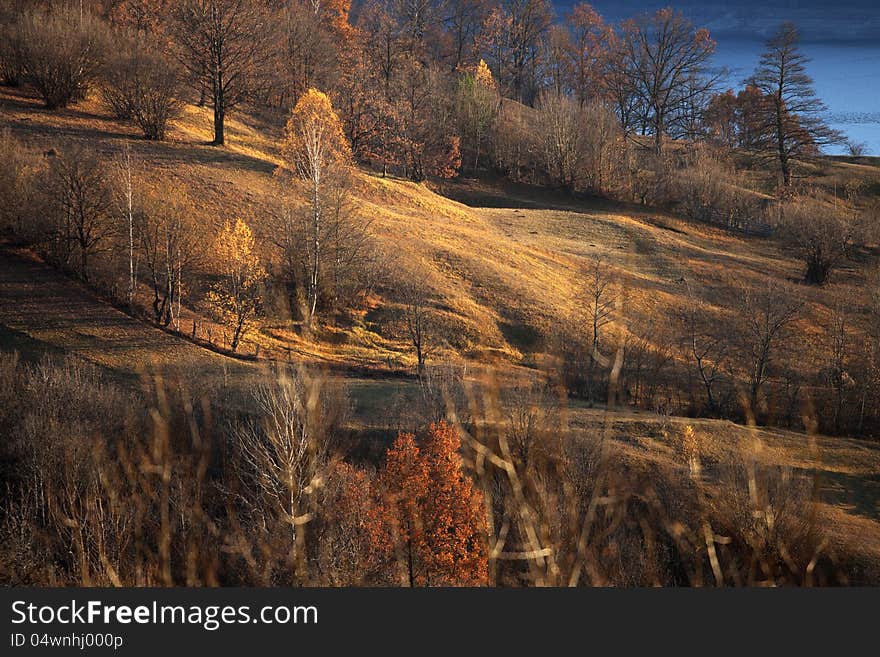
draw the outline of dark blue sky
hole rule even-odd
[[[765,38],[782,21],[791,20],[798,24],[806,42],[835,43],[861,41],[877,43],[880,38],[880,4],[875,0],[732,0],[728,2],[689,0],[597,0],[591,3],[607,20],[615,21],[647,11],[669,6],[679,9],[697,23],[708,28],[719,37],[754,40]],[[570,0],[556,0],[555,5],[562,14],[575,3]]]
[[[726,2],[689,0],[595,0],[592,4],[607,21],[614,22],[666,6],[678,8],[696,24],[708,28],[717,42],[716,63],[730,70],[729,86],[735,86],[754,69],[766,38],[785,20],[793,21],[801,31],[804,52],[812,58],[807,70],[814,79],[817,92],[828,105],[830,122],[857,141],[866,143],[871,154],[880,155],[880,0],[730,0]],[[556,11],[561,15],[575,3],[569,0],[555,0]]]

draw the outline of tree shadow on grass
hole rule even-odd
[[[857,476],[817,469],[804,469],[797,471],[807,477],[818,477],[820,484],[820,496],[822,500],[834,505],[844,507],[852,513],[880,522],[880,474],[874,475],[861,475]]]
[[[625,213],[639,216],[652,214],[652,209],[643,205],[621,201],[617,201],[582,193],[571,193],[543,186],[514,182],[498,177],[487,179],[468,179],[464,178],[443,182],[438,189],[439,194],[473,208],[540,210],[551,210],[590,214],[598,213]]]
[[[249,154],[238,152],[227,146],[215,146],[210,143],[171,139],[163,141],[151,141],[143,138],[137,128],[126,123],[116,121],[110,117],[74,107],[51,110],[46,109],[37,100],[22,93],[0,95],[0,128],[8,128],[13,135],[28,141],[38,140],[42,147],[58,151],[78,142],[104,155],[112,155],[120,150],[126,142],[131,144],[138,155],[156,164],[187,164],[218,165],[232,169],[272,174],[277,167],[274,162]],[[26,114],[27,116],[3,117],[4,113]],[[61,124],[57,125],[42,120],[47,117]],[[77,121],[63,121],[73,118]]]

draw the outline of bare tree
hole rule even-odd
[[[792,182],[791,159],[814,152],[820,146],[840,142],[844,138],[841,134],[829,128],[820,117],[826,108],[822,102],[814,93],[812,80],[806,72],[806,64],[810,61],[799,49],[799,35],[794,23],[783,23],[778,30],[766,43],[766,50],[761,57],[752,82],[765,96],[766,102],[762,104],[762,130],[764,147],[777,161],[783,186],[788,188]]]
[[[318,243],[321,247],[318,254],[320,275],[318,295],[320,303],[328,309],[343,310],[352,308],[361,296],[371,290],[383,265],[382,252],[373,235],[372,222],[361,213],[350,191],[350,182],[346,176],[339,176],[326,192],[326,204],[323,211]],[[291,311],[299,307],[301,317],[309,317],[307,300],[314,253],[311,248],[312,218],[311,213],[285,202],[278,213],[270,238],[278,250],[282,271],[281,276],[288,292],[286,302]]]
[[[182,106],[178,99],[180,84],[178,73],[163,56],[141,37],[122,40],[119,46],[120,54],[107,63],[102,90],[104,100],[118,118],[129,119],[136,123],[148,140],[164,140],[168,122],[180,114]]]
[[[845,391],[852,381],[849,371],[850,344],[848,318],[845,306],[849,305],[846,300],[838,300],[827,323],[824,327],[825,331],[827,354],[826,376],[834,396],[834,405],[832,417],[832,426],[835,433],[840,433],[845,395]]]
[[[663,149],[663,139],[672,124],[678,121],[698,96],[707,94],[714,86],[720,74],[710,74],[708,68],[716,45],[706,29],[697,29],[679,12],[667,8],[659,10],[654,14],[627,21],[623,25],[620,47],[622,51],[622,70],[631,89],[640,99],[640,103],[647,113],[645,119],[654,136],[655,151],[659,154]]]
[[[538,103],[538,115],[533,137],[533,141],[545,173],[551,182],[568,191],[587,191],[598,194],[602,193],[614,178],[613,173],[618,167],[622,141],[619,127],[615,115],[599,101],[589,102],[581,106],[571,97],[549,90],[541,96]]]
[[[134,296],[136,283],[135,250],[135,164],[130,145],[126,144],[117,157],[115,164],[115,172],[117,181],[116,190],[117,205],[125,223],[128,242],[128,284],[127,297],[129,310],[133,309]]]
[[[105,248],[112,232],[110,217],[112,198],[104,166],[91,151],[78,147],[55,158],[50,167],[49,194],[54,210],[54,226],[52,237],[63,263],[67,264],[71,256],[78,255],[78,273],[84,281],[89,281],[91,257]]]
[[[483,27],[483,39],[487,54],[507,97],[529,104],[533,102],[539,89],[539,70],[542,40],[551,26],[553,18],[553,9],[549,0],[504,0],[488,15]]]
[[[586,317],[591,340],[587,376],[587,390],[588,398],[593,402],[595,382],[596,366],[605,367],[611,363],[610,359],[602,353],[603,340],[606,327],[613,322],[617,300],[617,294],[614,284],[613,272],[608,262],[600,256],[595,256],[590,262],[585,272],[584,286]]]
[[[624,134],[627,138],[636,130],[639,118],[645,114],[641,97],[632,82],[637,74],[632,70],[635,63],[629,57],[625,35],[611,31],[609,35],[608,54],[605,60],[602,75],[606,95],[612,104]]]
[[[199,259],[202,251],[201,242],[191,224],[191,209],[187,200],[181,195],[172,190],[160,199],[153,197],[144,199],[141,211],[135,216],[139,220],[135,230],[139,243],[139,247],[153,292],[152,310],[155,322],[166,326],[179,324],[179,312],[183,290],[183,279]]]
[[[721,409],[718,388],[725,376],[728,344],[726,339],[717,329],[717,320],[708,315],[704,306],[691,290],[690,283],[686,281],[687,289],[687,302],[682,314],[686,358],[693,366],[705,394],[707,409],[710,415],[717,415]]]
[[[861,434],[865,428],[865,422],[869,417],[878,418],[878,409],[874,401],[880,394],[880,269],[875,268],[868,273],[866,284],[868,300],[866,317],[862,327],[864,331],[864,339],[859,350],[859,358],[855,360],[859,389],[858,433]]]
[[[331,27],[322,9],[327,3],[321,1],[295,0],[286,4],[276,19],[281,31],[281,45],[275,54],[277,63],[272,85],[278,87],[280,105],[286,108],[310,88],[330,88],[338,72],[338,59],[344,52],[337,46],[339,36]]]
[[[799,315],[802,303],[791,286],[781,283],[771,277],[759,284],[742,289],[739,311],[742,328],[739,333],[741,354],[747,371],[748,383],[747,411],[753,418],[757,416],[761,392],[778,359],[780,349],[785,342],[792,325]]]
[[[325,252],[328,261],[323,267],[328,274],[325,278],[329,288],[328,297],[335,308],[340,308],[353,305],[358,297],[370,291],[384,265],[382,253],[374,237],[371,220],[363,216],[351,194],[349,180],[344,176],[329,190],[326,246]]]
[[[214,117],[214,145],[223,145],[225,141],[225,119],[228,112],[254,92],[264,77],[263,67],[269,60],[270,55],[266,33],[271,27],[265,5],[257,0],[185,0],[175,5],[172,14],[172,33],[179,46],[181,59],[199,90],[207,90],[210,94]]]
[[[586,170],[584,174],[584,188],[591,193],[600,195],[609,193],[623,176],[623,167],[626,157],[626,147],[621,129],[613,111],[600,101],[596,100],[583,104],[582,119],[584,123],[584,157]]]
[[[552,182],[568,191],[573,191],[585,174],[585,137],[581,111],[576,101],[558,92],[547,92],[540,97],[538,105],[539,119],[536,137],[537,147],[545,172]]]
[[[581,107],[603,98],[608,99],[604,76],[610,62],[613,29],[611,25],[605,23],[599,13],[590,5],[584,2],[579,2],[573,6],[571,13],[566,16],[566,27],[569,35],[564,54],[566,62],[567,77],[570,81],[568,86]]]
[[[512,103],[502,101],[501,106],[489,139],[490,155],[494,167],[515,181],[521,181],[527,177],[531,156],[530,144],[533,140],[533,134],[521,108]]]
[[[846,142],[847,151],[851,157],[862,157],[868,154],[868,146],[863,142],[858,142],[852,139],[848,139]]]
[[[40,94],[47,108],[52,109],[66,106],[70,103],[84,99],[90,86],[97,80],[100,74],[107,40],[104,26],[98,19],[90,15],[81,15],[66,3],[60,3],[47,11],[32,10],[23,14],[17,27],[21,34],[20,51],[26,78]]]
[[[858,241],[861,226],[853,212],[840,204],[832,204],[808,197],[799,197],[780,204],[777,228],[781,236],[804,263],[804,282],[813,285],[822,285],[826,283],[833,270],[841,265]]]
[[[420,378],[424,375],[426,361],[434,345],[432,343],[433,338],[428,299],[428,294],[422,285],[415,283],[409,283],[403,286],[403,308],[404,320],[408,336],[416,355],[418,371]]]
[[[245,502],[250,505],[252,514],[262,519],[257,525],[288,532],[288,552],[294,565],[302,568],[305,542],[302,527],[311,520],[306,495],[316,492],[321,483],[319,477],[331,453],[336,435],[346,419],[348,408],[344,393],[326,390],[325,382],[302,371],[280,373],[276,381],[258,386],[254,393],[258,413],[255,419],[239,427],[235,437],[246,466],[240,473],[245,485]]]
[[[473,62],[479,36],[486,17],[491,9],[490,3],[486,0],[440,0],[441,4],[442,20],[452,41],[449,56],[449,63],[451,71],[456,71],[463,65]]]
[[[625,354],[624,372],[630,401],[638,406],[656,409],[657,392],[662,389],[665,372],[677,363],[674,347],[676,337],[661,317],[649,316],[645,322],[634,318],[628,322],[625,345],[622,350]]]

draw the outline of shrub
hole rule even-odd
[[[838,203],[827,203],[815,198],[799,197],[790,200],[780,206],[776,226],[781,238],[798,256],[804,264],[804,282],[813,285],[822,285],[826,283],[832,271],[842,263],[858,240],[860,232],[860,226],[855,215],[845,207]]]
[[[5,199],[0,205],[0,230],[9,231],[17,237],[26,239],[32,237],[32,228],[27,220],[32,217],[37,200],[37,177],[42,165],[38,156],[11,135],[10,131],[0,131],[0,198]]]
[[[529,180],[529,172],[535,168],[535,159],[528,146],[530,131],[530,126],[525,115],[525,109],[511,102],[503,102],[490,133],[490,156],[495,169],[515,181]]]
[[[100,77],[106,40],[106,28],[99,20],[88,15],[81,18],[79,12],[67,5],[46,12],[32,11],[24,14],[18,24],[21,40],[21,56],[27,81],[33,85],[49,109],[64,107],[71,103],[85,98],[91,85]]]
[[[698,147],[685,156],[682,168],[669,179],[670,203],[691,219],[746,231],[752,231],[758,228],[758,219],[761,215],[759,197],[749,191],[729,160],[724,154],[706,147]]]
[[[141,129],[145,137],[150,140],[164,140],[168,122],[179,114],[181,106],[178,100],[180,81],[177,71],[164,57],[141,39],[127,39],[121,44],[120,55],[108,62],[101,90],[105,102],[117,118],[131,120]]]
[[[548,93],[540,98],[537,126],[533,139],[545,175],[552,183],[568,191],[588,191],[594,193],[603,193],[616,172],[614,153],[620,151],[620,132],[616,118],[612,112],[597,102],[583,107],[564,95]]]
[[[23,45],[21,35],[14,21],[4,21],[0,16],[0,83],[17,88],[25,79],[25,69],[22,49]]]

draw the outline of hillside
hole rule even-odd
[[[518,365],[539,363],[548,349],[553,326],[580,321],[578,310],[583,304],[583,270],[595,256],[608,260],[625,299],[617,324],[647,341],[669,337],[648,335],[656,325],[669,324],[685,304],[689,288],[721,322],[731,319],[730,300],[740,298],[742,289],[766,284],[766,279],[798,281],[803,266],[772,241],[729,233],[642,207],[568,198],[554,193],[507,185],[473,181],[443,184],[437,193],[428,186],[360,171],[354,185],[355,204],[370,223],[384,262],[383,281],[361,311],[306,342],[288,323],[268,320],[247,349],[252,352],[258,341],[264,353],[277,356],[288,354],[318,362],[397,369],[411,366],[412,358],[400,321],[398,288],[402,282],[417,281],[428,290],[442,359]],[[143,163],[144,186],[163,191],[179,189],[192,199],[208,232],[235,216],[251,222],[268,259],[274,258],[269,220],[285,190],[275,171],[278,162],[275,146],[283,117],[239,112],[229,122],[229,146],[219,149],[206,145],[210,132],[209,110],[189,105],[165,143],[134,141],[135,134],[111,119],[95,99],[66,110],[48,112],[19,91],[0,91],[0,130],[8,129],[44,152],[82,141],[109,158],[125,143],[130,143]],[[826,316],[836,297],[845,296],[857,306],[865,302],[862,272],[844,268],[829,287],[804,290],[809,302],[802,321],[806,331]],[[211,326],[207,311],[196,299],[185,299],[184,329],[196,318],[201,328]],[[875,166],[840,162],[831,165],[824,178],[847,175],[842,169],[857,168],[868,184],[878,172]]]

